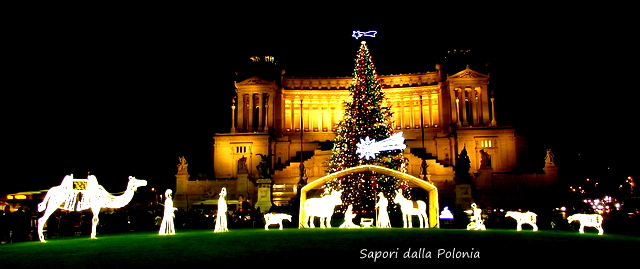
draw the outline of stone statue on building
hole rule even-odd
[[[179,163],[177,167],[178,167],[178,172],[183,172],[181,171],[187,172],[188,162],[187,164],[185,157],[184,159],[184,156],[179,158]]]
[[[483,149],[479,150],[481,158],[481,163],[480,168],[491,168],[491,156]]]
[[[237,173],[240,174],[246,174],[248,173],[247,162],[247,158],[244,156],[243,156],[238,160],[237,165],[238,165],[237,169]]]
[[[551,150],[552,149],[547,149],[547,153],[545,157],[545,165],[554,165],[554,156]]]
[[[266,155],[262,154],[255,154],[260,156],[261,157],[261,161],[256,167],[258,171],[260,178],[269,178],[271,173],[271,161],[270,161],[273,154]]]

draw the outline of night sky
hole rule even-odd
[[[378,37],[366,39],[379,75],[433,71],[450,49],[468,49],[472,69],[491,73],[490,89],[495,93],[498,124],[518,126],[519,134],[531,136],[531,146],[537,149],[532,158],[544,158],[544,147],[553,148],[559,165],[575,168],[578,162],[589,163],[588,169],[599,169],[598,165],[619,167],[630,174],[637,167],[639,143],[634,144],[637,115],[635,104],[637,68],[632,64],[636,52],[628,44],[630,39],[619,33],[626,24],[608,21],[606,27],[598,20],[567,21],[561,20],[535,24],[506,21],[498,27],[487,24],[454,25],[429,21],[393,27],[385,23],[351,23],[330,27],[319,23],[291,22],[265,23],[261,20],[230,22],[156,16],[152,19],[113,17],[93,18],[90,13],[79,20],[59,16],[48,20],[25,20],[4,37],[10,48],[5,50],[6,83],[3,88],[2,109],[4,121],[3,174],[0,194],[49,188],[59,184],[67,173],[83,179],[89,170],[109,192],[124,191],[129,175],[148,180],[149,185],[160,189],[174,188],[176,168],[180,155],[186,157],[192,179],[200,173],[211,179],[211,137],[218,132],[228,132],[230,125],[230,102],[233,95],[234,72],[252,55],[272,55],[288,76],[350,76],[360,41],[350,37],[353,30],[378,30]]]

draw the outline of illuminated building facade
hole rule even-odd
[[[214,191],[223,180],[229,191],[230,198],[236,196],[259,200],[261,195],[276,205],[288,205],[295,196],[296,187],[301,178],[300,166],[303,162],[305,174],[301,176],[309,182],[324,176],[337,124],[343,116],[343,102],[350,98],[348,89],[353,77],[286,77],[284,71],[276,69],[273,56],[252,57],[253,62],[276,70],[268,75],[239,74],[236,83],[236,96],[230,103],[231,119],[227,119],[232,127],[228,133],[216,133],[213,138],[213,166],[216,179],[209,182],[178,182],[177,200],[180,195],[190,191],[190,204],[198,203],[203,193]],[[553,173],[531,177],[512,174],[518,162],[517,149],[518,140],[513,127],[499,125],[496,119],[495,101],[489,88],[489,75],[475,71],[468,66],[454,73],[447,74],[441,65],[436,65],[435,71],[395,75],[378,75],[389,105],[392,109],[395,129],[403,132],[407,147],[404,153],[409,165],[409,174],[430,180],[437,188],[442,197],[456,197],[453,167],[456,157],[465,148],[469,155],[476,194],[493,195],[492,190],[503,185],[508,188],[513,181],[524,180],[532,181],[530,185],[549,185],[557,177]],[[269,156],[271,164],[272,189],[269,194],[258,194],[257,180],[258,176],[257,166],[263,158],[257,154]],[[238,173],[240,160],[245,157],[249,175],[245,177]],[[426,176],[422,171],[424,160],[428,166]],[[198,186],[197,190],[186,186]],[[490,202],[490,197],[482,200]]]

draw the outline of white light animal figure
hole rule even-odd
[[[172,194],[172,190],[168,188],[165,192],[165,198],[166,196],[164,207],[164,213],[160,227],[159,231],[159,235],[175,235],[174,212],[178,208],[173,207]]]
[[[131,200],[137,187],[148,185],[146,180],[139,180],[130,176],[126,191],[121,196],[114,196],[107,192],[97,181],[95,175],[89,175],[87,179],[74,179],[72,175],[66,175],[60,186],[55,186],[50,189],[43,200],[38,206],[38,212],[44,212],[38,223],[38,233],[40,242],[46,242],[44,238],[43,231],[44,226],[51,214],[58,209],[62,209],[70,211],[79,211],[91,209],[93,215],[92,222],[91,239],[96,239],[96,228],[99,221],[99,213],[102,208],[119,208],[128,204]]]
[[[343,224],[338,227],[341,228],[360,228],[360,226],[354,224],[353,221],[353,220],[356,216],[357,215],[353,213],[353,209],[352,205],[349,205],[344,214],[344,220]]]
[[[522,229],[522,225],[524,224],[528,224],[532,226],[533,227],[533,231],[538,231],[538,227],[536,223],[537,218],[537,214],[530,212],[529,212],[508,211],[505,216],[510,217],[516,220],[517,222],[517,231],[521,231]]]
[[[482,211],[480,208],[476,207],[478,206],[474,203],[471,204],[473,214],[470,220],[470,222],[467,226],[467,230],[472,230],[470,229],[477,230],[486,230],[486,228],[484,224],[483,225],[482,215]]]
[[[402,132],[397,132],[390,137],[386,139],[377,142],[367,137],[365,139],[361,139],[360,143],[356,144],[357,148],[356,153],[360,155],[360,158],[370,159],[374,159],[376,154],[380,153],[381,151],[396,150],[403,150],[407,147],[404,143],[404,138]]]
[[[292,216],[288,214],[278,213],[266,213],[268,214],[264,214],[265,224],[265,230],[269,230],[269,225],[279,225],[279,230],[283,230],[283,226],[282,221],[285,220],[291,221]]]
[[[406,199],[402,194],[402,190],[398,190],[394,199],[393,202],[400,205],[403,217],[404,228],[412,228],[412,216],[418,216],[420,223],[420,228],[425,228],[425,223],[428,223],[428,217],[426,212],[427,208],[425,202],[420,200],[413,201]]]
[[[378,211],[376,223],[376,227],[381,228],[391,228],[390,221],[387,208],[388,206],[388,201],[387,199],[382,192],[378,194],[379,198],[379,200],[375,206],[376,207]]]
[[[332,190],[329,195],[324,196],[319,198],[315,198],[307,199],[304,204],[304,208],[306,217],[303,226],[311,228],[315,228],[314,221],[316,216],[320,218],[320,224],[321,228],[331,228],[331,219],[334,212],[335,206],[342,204],[341,196],[343,191]]]
[[[227,223],[227,209],[226,196],[227,192],[225,187],[224,186],[221,190],[220,195],[218,202],[218,207],[216,219],[216,223],[214,229],[214,233],[228,232]]]
[[[352,38],[353,36],[356,40],[363,36],[371,37],[375,37],[377,33],[377,31],[372,31],[362,32],[358,30],[352,32]]]
[[[579,233],[584,233],[584,227],[593,227],[597,229],[598,231],[598,235],[603,235],[604,231],[602,227],[602,222],[603,218],[601,215],[597,214],[576,214],[569,216],[567,219],[569,223],[573,222],[574,221],[579,221],[580,223]]]

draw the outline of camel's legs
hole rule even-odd
[[[96,231],[97,225],[99,221],[99,217],[100,207],[92,207],[91,210],[93,214],[92,223],[92,229],[90,237],[92,239],[96,239]]]
[[[42,243],[46,242],[43,234],[43,228],[51,214],[55,212],[56,209],[57,211],[57,207],[54,207],[49,203],[46,208],[45,212],[44,212],[42,217],[38,220],[38,233],[39,239]]]

